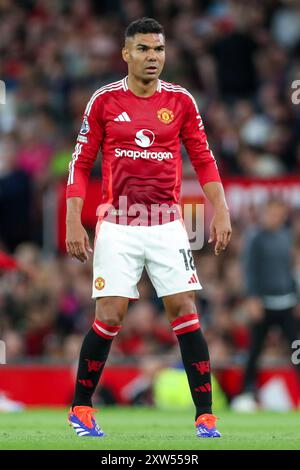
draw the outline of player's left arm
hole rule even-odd
[[[221,182],[208,182],[203,186],[203,190],[205,194],[208,199],[212,204],[214,208],[214,215],[210,224],[210,233],[208,242],[210,243],[215,242],[215,254],[219,255],[221,251],[225,250],[230,240],[232,232],[229,210],[226,201],[223,186]]]
[[[228,206],[226,202],[224,191],[220,176],[214,156],[208,145],[207,139],[202,120],[196,103],[191,95],[186,97],[185,115],[181,131],[181,138],[190,158],[197,175],[199,181],[206,196],[214,208],[214,214],[210,226],[210,230],[209,243],[215,242],[215,254],[218,255],[226,248],[230,240],[232,231]]]

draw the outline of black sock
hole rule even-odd
[[[181,352],[183,364],[186,372],[192,396],[196,409],[195,420],[202,414],[212,414],[212,402],[211,379],[209,354],[206,341],[200,329],[199,319],[197,314],[188,314],[177,318],[177,319],[171,323],[174,332],[177,336]]]
[[[85,337],[81,348],[78,367],[74,399],[72,404],[72,408],[75,406],[92,406],[92,396],[98,383],[106,361],[109,353],[113,338],[117,335],[121,327],[119,326],[110,326],[96,320]]]

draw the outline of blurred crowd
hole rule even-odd
[[[95,89],[126,76],[126,66],[120,54],[125,26],[131,21],[146,15],[152,16],[164,25],[167,38],[167,59],[162,79],[185,86],[196,98],[203,118],[210,145],[213,150],[223,177],[237,175],[265,178],[298,173],[300,166],[300,107],[292,103],[292,82],[300,77],[300,4],[297,0],[150,0],[0,0],[0,78],[6,84],[6,104],[0,107],[0,248],[13,253],[18,263],[18,270],[0,270],[0,320],[1,338],[6,341],[8,362],[29,360],[74,361],[77,357],[83,334],[91,325],[94,315],[94,303],[91,299],[91,261],[83,265],[60,254],[45,259],[41,248],[42,242],[43,204],[45,194],[65,177],[86,103]],[[204,288],[196,297],[214,364],[242,363],[249,344],[247,309],[241,263],[245,230],[256,221],[257,213],[243,220],[234,221],[234,234],[230,247],[220,258],[213,256],[211,246],[195,254],[199,277]],[[165,357],[167,362],[179,361],[176,341],[165,318],[161,301],[157,299],[148,278],[144,275],[139,286],[141,301],[131,303],[122,332],[114,342],[110,361],[140,361],[142,357]],[[276,331],[268,336],[265,357],[277,361],[288,356],[289,352]],[[300,232],[299,215],[291,210],[289,220],[295,235],[295,275],[300,286]],[[183,167],[185,177],[190,177],[194,172],[185,153]],[[100,177],[99,159],[92,173]]]

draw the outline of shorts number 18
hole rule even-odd
[[[182,254],[185,267],[187,271],[191,269],[194,271],[195,269],[194,261],[193,258],[192,251],[191,249],[185,250],[186,249],[181,249],[178,251]]]

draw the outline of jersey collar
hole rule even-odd
[[[127,76],[123,78],[122,83],[123,89],[124,91],[128,91],[129,90],[128,85],[128,76]],[[160,93],[161,91],[161,80],[159,79],[158,78],[157,89],[156,91]]]

